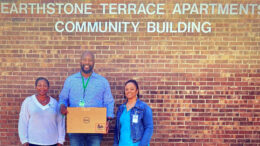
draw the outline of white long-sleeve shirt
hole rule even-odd
[[[18,126],[18,131],[21,143],[23,144],[27,142],[34,144],[41,145],[52,145],[57,143],[61,143],[62,145],[65,140],[65,121],[61,114],[60,115],[58,103],[55,99],[51,97],[49,102],[48,104],[44,106],[40,104],[35,95],[31,95],[33,96],[28,97],[23,101],[20,113],[19,121]]]

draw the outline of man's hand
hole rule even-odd
[[[110,123],[112,119],[111,117],[107,117],[106,128],[106,134],[108,134],[110,125]]]
[[[29,146],[29,143],[27,142],[22,145],[24,146]]]
[[[66,106],[63,104],[61,104],[60,109],[61,114],[66,115],[68,112]]]
[[[58,143],[57,146],[62,146],[62,144]]]
[[[107,121],[106,124],[106,134],[108,134],[109,130],[110,121]]]

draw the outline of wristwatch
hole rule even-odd
[[[110,122],[112,121],[112,118],[111,117],[107,117],[107,121]]]

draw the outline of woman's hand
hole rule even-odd
[[[60,109],[61,114],[66,115],[68,112],[66,106],[63,104],[61,104]]]
[[[29,143],[27,142],[22,145],[24,146],[29,146]]]

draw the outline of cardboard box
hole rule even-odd
[[[106,108],[93,108],[75,107],[68,107],[67,110],[68,110],[67,119],[67,133],[106,133]]]

